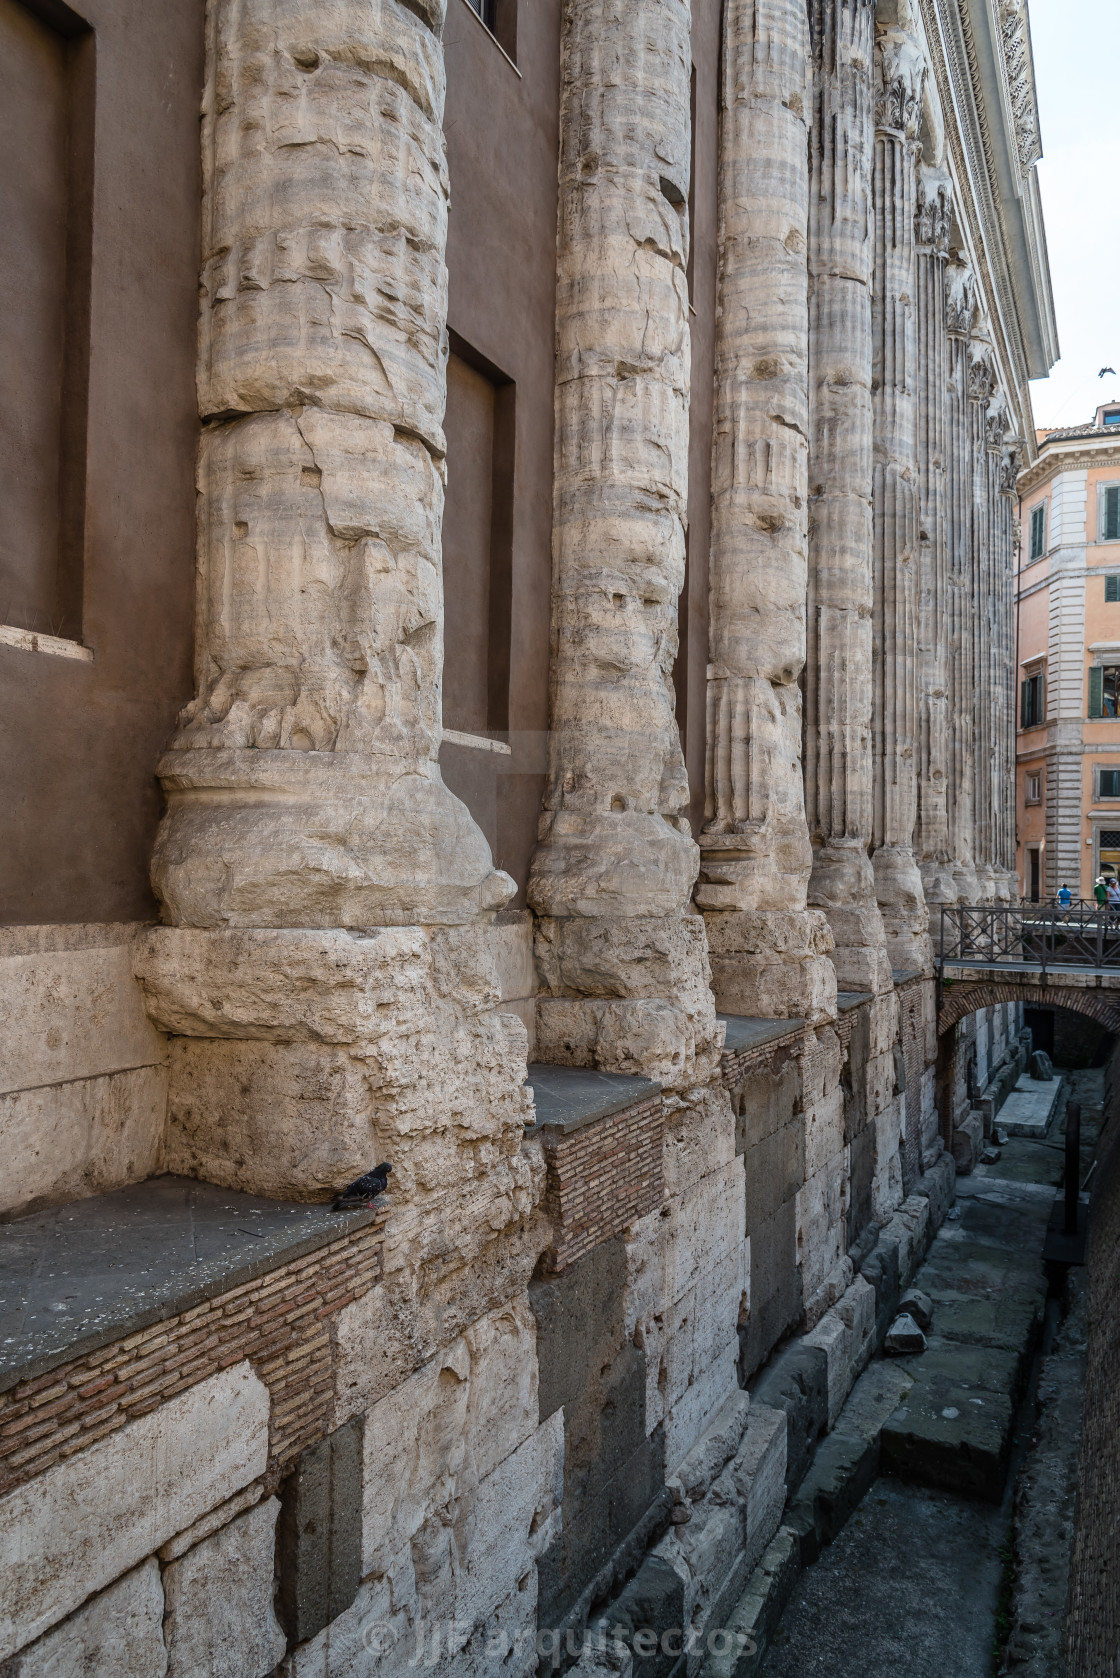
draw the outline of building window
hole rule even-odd
[[[1092,667],[1089,672],[1089,697],[1088,714],[1089,718],[1112,717],[1120,716],[1120,665]]]
[[[1045,690],[1044,675],[1041,671],[1026,678],[1021,684],[1021,727],[1025,729],[1039,725],[1045,721]]]
[[[1098,771],[1099,777],[1099,789],[1098,796],[1102,798],[1120,798],[1120,768],[1102,768]]]
[[[1037,903],[1040,899],[1040,876],[1041,872],[1040,865],[1041,856],[1038,848],[1034,848],[1028,851],[1029,877],[1028,889],[1029,901]]]
[[[1026,804],[1035,805],[1042,803],[1042,779],[1040,771],[1027,772],[1025,779],[1026,795]]]
[[[1101,540],[1106,541],[1120,540],[1120,484],[1105,486],[1101,498]],[[1116,594],[1110,595],[1106,594],[1106,598],[1117,598]],[[1117,580],[1109,578],[1109,583]]]
[[[1030,535],[1029,556],[1032,561],[1042,557],[1045,550],[1045,535],[1046,505],[1044,501],[1033,509],[1030,516]]]
[[[1105,410],[1102,416],[1103,426],[1120,426],[1120,408]]]
[[[1120,873],[1120,830],[1103,830],[1099,831],[1099,873],[1109,876]]]
[[[1105,602],[1120,602],[1120,574],[1105,575]]]

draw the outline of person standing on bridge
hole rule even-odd
[[[1058,891],[1056,900],[1058,906],[1062,913],[1061,918],[1068,921],[1072,900],[1070,889],[1066,885],[1062,885]]]
[[[1104,877],[1100,876],[1095,883],[1094,888],[1094,897],[1099,910],[1103,910],[1107,902],[1107,885]]]
[[[1120,881],[1114,876],[1108,881],[1107,892],[1107,898],[1110,914],[1110,918],[1114,920],[1120,917]]]

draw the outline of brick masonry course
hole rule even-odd
[[[220,1370],[247,1359],[271,1394],[270,1444],[266,1486],[272,1488],[298,1453],[326,1432],[333,1393],[333,1357],[329,1318],[376,1285],[381,1273],[381,1223],[366,1226],[182,1312],[18,1384],[0,1396],[0,1496]]]
[[[626,1226],[659,1206],[663,1196],[662,1136],[663,1130],[662,1100],[660,1095],[594,1120],[572,1131],[544,1125],[540,1130],[547,1167],[546,1207],[554,1219],[555,1239],[547,1265],[554,1272],[564,1271],[595,1247],[619,1234]]]

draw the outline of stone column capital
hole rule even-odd
[[[890,27],[877,36],[875,46],[875,128],[914,141],[921,128],[923,91],[927,69],[925,57],[915,36],[899,27]]]

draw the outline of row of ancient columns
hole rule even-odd
[[[1011,599],[1014,459],[971,272],[953,248],[952,185],[945,170],[922,161],[926,65],[916,35],[900,23],[876,32],[874,0],[814,0],[807,11],[797,0],[755,0],[730,8],[725,46],[721,298],[713,500],[708,800],[699,901],[717,948],[732,909],[816,907],[828,916],[840,988],[883,993],[895,971],[928,970],[930,915],[938,904],[1007,898],[1014,861]],[[772,951],[757,930],[737,941],[734,982],[715,965],[719,1001],[732,1009],[756,970],[776,1004]],[[790,712],[802,620],[804,624],[804,828],[778,718]],[[787,933],[788,1012],[805,1012],[805,958]],[[800,896],[804,854],[799,839],[812,842],[807,897]],[[806,160],[800,117],[811,112]],[[808,541],[800,497],[807,485]]]
[[[1007,632],[1011,524],[1003,419],[970,272],[952,255],[950,182],[921,163],[925,63],[907,28],[876,32],[874,0],[729,0],[723,66],[707,809],[699,856],[683,813],[689,797],[672,701],[677,601],[684,575],[690,346],[687,283],[691,50],[688,0],[618,9],[596,2],[566,8],[562,41],[550,772],[528,898],[539,917],[543,1051],[622,1065],[709,1057],[714,1036],[702,929],[689,903],[698,867],[718,1000],[738,1013],[815,1017],[832,1011],[828,945],[840,988],[886,994],[894,970],[928,967],[927,904],[1006,891],[1012,839],[1005,787],[1011,739]],[[212,7],[204,144],[198,692],[159,768],[170,800],[152,871],[171,921],[203,928],[483,924],[512,893],[475,824],[439,779],[447,183],[442,141],[442,4],[334,7],[317,21],[312,46],[278,0]],[[673,1014],[650,1021],[651,988]]]

